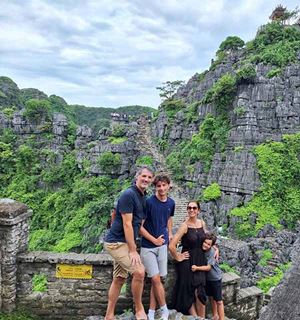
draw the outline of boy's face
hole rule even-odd
[[[202,249],[205,251],[208,251],[212,246],[212,240],[209,239],[205,239],[202,245]]]
[[[166,196],[168,193],[170,189],[170,184],[167,184],[169,183],[162,181],[158,181],[155,187],[156,194],[157,193],[161,196]]]

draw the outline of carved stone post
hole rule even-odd
[[[32,212],[27,206],[23,204],[10,199],[0,199],[0,311],[9,313],[15,309],[16,291],[17,260],[17,254],[26,250],[28,243],[28,218]]]

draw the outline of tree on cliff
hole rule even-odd
[[[168,100],[172,98],[176,91],[184,85],[184,81],[178,80],[174,81],[169,81],[162,83],[162,86],[158,87],[155,88],[160,91],[159,96],[164,100]]]

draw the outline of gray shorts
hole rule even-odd
[[[152,248],[146,248],[142,247],[141,250],[140,254],[142,262],[145,267],[146,272],[148,277],[152,277],[159,274],[162,278],[163,277],[167,275],[168,252],[168,246],[166,245],[161,245],[163,246]]]

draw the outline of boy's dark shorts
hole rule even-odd
[[[216,301],[222,301],[222,280],[212,281],[208,281],[207,279],[206,284],[206,292],[207,296],[214,297],[212,298]]]

